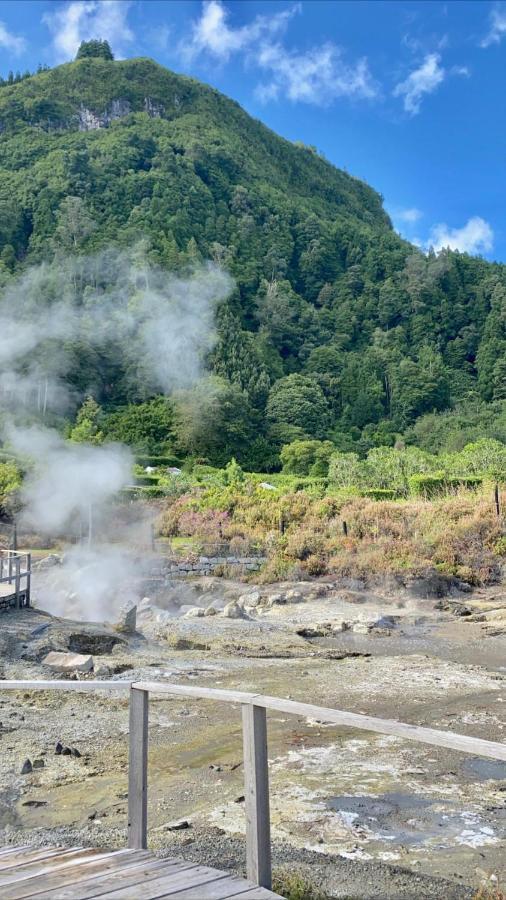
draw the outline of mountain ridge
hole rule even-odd
[[[314,151],[281,138],[215,89],[144,58],[128,60],[79,59],[0,89],[0,281],[5,283],[28,265],[51,259],[54,253],[91,253],[113,244],[124,248],[147,238],[150,262],[173,271],[210,257],[232,272],[237,288],[218,316],[218,343],[209,360],[215,374],[244,395],[245,409],[267,444],[275,448],[296,438],[330,437],[340,448],[363,450],[376,443],[391,443],[422,416],[466,402],[502,401],[506,395],[506,267],[452,251],[425,255],[396,234],[377,191],[323,159]],[[319,423],[306,415],[309,403],[324,411]],[[135,397],[118,393],[110,403],[130,403]]]

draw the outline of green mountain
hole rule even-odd
[[[312,148],[283,140],[213,88],[167,70],[149,59],[117,60],[84,58],[0,88],[0,281],[5,284],[30,265],[52,259],[55,253],[89,254],[112,245],[125,248],[147,239],[149,261],[169,270],[182,270],[199,260],[215,259],[232,273],[238,288],[218,313],[219,339],[208,363],[220,380],[221,402],[229,428],[192,438],[191,451],[219,462],[234,453],[247,464],[260,468],[274,463],[273,449],[297,438],[333,439],[338,447],[362,451],[375,444],[390,444],[399,433],[430,444],[427,415],[456,407],[471,435],[479,434],[485,416],[488,432],[505,438],[504,403],[506,396],[506,267],[454,252],[425,255],[395,234],[380,197],[371,187],[334,167]],[[120,357],[74,379],[81,387],[88,376],[97,399],[118,426],[118,409],[146,398],[122,376]]]

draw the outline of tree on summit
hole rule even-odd
[[[107,40],[91,40],[89,41],[82,41],[77,52],[76,60],[87,58],[99,58],[109,60],[113,60],[114,56],[109,43]]]

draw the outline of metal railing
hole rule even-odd
[[[30,605],[31,577],[31,554],[12,550],[0,550],[0,608],[8,608],[13,606],[17,609]]]
[[[0,681],[0,690],[80,690],[87,691],[104,690],[129,693],[128,837],[128,847],[134,849],[147,849],[148,809],[148,740],[149,694],[161,694],[198,699],[206,699],[240,705],[242,710],[243,748],[245,791],[247,874],[250,881],[269,889],[272,883],[267,732],[266,710],[270,710],[311,718],[315,718],[341,726],[387,735],[480,756],[506,761],[506,744],[359,714],[248,692],[225,690],[158,682],[89,681]]]

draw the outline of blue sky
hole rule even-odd
[[[505,187],[505,146],[506,4],[474,0],[407,2],[304,0],[297,2],[249,0],[130,0],[51,0],[0,1],[0,71],[34,69],[39,62],[54,65],[72,58],[81,39],[108,38],[117,57],[148,55],[175,71],[188,73],[217,87],[282,136],[316,146],[332,163],[363,179],[382,193],[397,230],[423,247],[449,246],[506,262]]]

